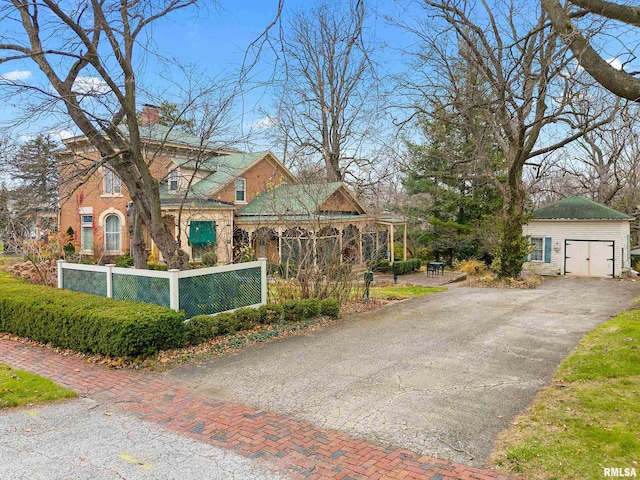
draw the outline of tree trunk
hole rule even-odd
[[[178,269],[182,270],[189,269],[188,258],[187,254],[179,248],[173,235],[162,216],[159,200],[159,195],[149,192],[141,192],[138,195],[134,194],[132,196],[134,207],[139,218],[147,227],[151,238],[153,239],[169,269]],[[145,184],[143,188],[148,190],[159,189],[156,181],[154,185]],[[145,200],[150,200],[151,205]],[[138,186],[143,187],[139,183]]]
[[[510,169],[504,204],[498,255],[500,260],[499,277],[504,278],[516,278],[520,276],[527,251],[528,242],[523,236],[523,227],[526,222],[525,213],[526,192],[522,183],[522,172],[516,172],[517,168]]]
[[[329,153],[325,160],[326,170],[326,174],[327,182],[341,182],[343,179],[342,174],[339,163],[339,156],[331,153]]]
[[[131,251],[134,261],[134,267],[137,269],[145,269],[148,267],[147,262],[147,258],[146,247],[143,232],[141,219],[136,210],[135,204],[133,204],[130,209],[129,213],[130,221],[129,231],[131,236]]]

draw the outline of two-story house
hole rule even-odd
[[[392,242],[397,233],[405,233],[400,240],[406,245],[406,225],[403,221],[377,218],[369,214],[343,183],[301,185],[290,171],[270,152],[250,153],[227,150],[206,143],[200,138],[160,124],[157,108],[146,105],[143,110],[140,130],[151,171],[159,181],[161,205],[165,218],[182,248],[196,261],[208,250],[216,251],[220,264],[232,263],[247,245],[259,257],[266,257],[271,263],[317,263],[326,260],[359,263],[385,256],[393,256]],[[81,253],[108,256],[119,255],[130,250],[129,221],[126,207],[130,200],[126,188],[114,172],[105,166],[89,170],[70,181],[62,174],[59,227],[63,232],[72,226]],[[65,140],[66,149],[60,154],[75,165],[94,164],[100,157],[84,136]],[[147,238],[148,251],[156,253],[152,240]]]

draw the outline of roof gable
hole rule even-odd
[[[588,199],[578,196],[571,196],[552,204],[538,209],[533,212],[533,220],[558,220],[562,219],[571,220],[632,220],[633,217]]]
[[[172,159],[171,162],[184,168],[202,173],[204,177],[192,183],[186,198],[213,198],[215,194],[256,165],[262,160],[267,159],[273,163],[291,182],[298,182],[295,178],[269,151],[254,153],[239,153],[210,157],[199,162],[191,161],[181,161]],[[165,181],[161,187],[161,196],[176,195],[169,192]]]
[[[352,213],[365,214],[365,211],[341,181],[323,184],[289,185],[282,184],[274,188],[261,193],[237,214],[241,216],[266,215],[271,216],[312,215],[329,210],[329,201],[335,192],[339,192],[353,207]]]

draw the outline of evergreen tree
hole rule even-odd
[[[0,246],[2,246],[1,250],[6,251],[8,250],[8,243],[10,236],[11,217],[9,209],[9,193],[4,183],[0,188]]]
[[[438,259],[444,258],[449,261],[473,256],[488,261],[492,260],[495,239],[491,232],[495,231],[495,219],[502,209],[501,195],[492,182],[490,176],[480,168],[478,162],[474,162],[478,147],[495,151],[487,153],[495,157],[496,168],[500,168],[500,156],[494,146],[475,141],[474,136],[456,129],[446,118],[438,118],[435,122],[423,124],[424,144],[408,143],[404,186],[410,198],[406,212],[413,230],[413,235],[421,245],[431,248]]]
[[[40,135],[21,146],[10,160],[14,173],[14,177],[19,183],[19,187],[28,195],[22,195],[18,204],[21,211],[25,213],[40,208],[47,208],[56,204],[58,199],[58,163],[53,153],[57,147],[56,143],[47,135]]]

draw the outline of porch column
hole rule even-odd
[[[403,260],[406,261],[407,259],[407,225],[405,222],[404,226],[404,230],[403,249],[403,256],[404,254]]]
[[[282,236],[283,232],[282,228],[277,228],[276,231],[278,238],[278,263],[283,263],[282,260]]]
[[[339,252],[340,264],[344,263],[343,262],[343,254],[342,256],[343,248],[343,228],[341,227],[338,228],[339,236]]]
[[[312,247],[313,263],[314,267],[317,266],[317,256],[318,258],[317,251],[317,231],[313,231],[312,234]]]
[[[389,236],[389,240],[390,260],[391,264],[393,264],[395,260],[394,255],[394,225],[390,223]]]
[[[359,259],[359,263],[362,264],[363,262],[363,247],[362,230],[359,226],[358,229],[358,241]]]

